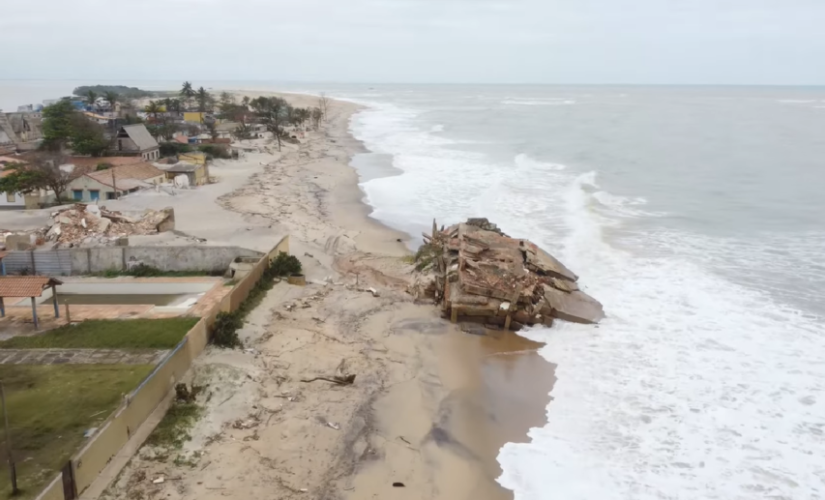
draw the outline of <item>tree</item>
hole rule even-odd
[[[200,87],[197,92],[195,97],[198,103],[198,112],[205,112],[208,104],[211,98],[210,94],[202,87]]]
[[[153,137],[160,137],[167,141],[171,141],[174,137],[175,132],[177,131],[177,127],[174,123],[165,122],[164,123],[147,125],[147,129]]]
[[[101,156],[109,149],[109,142],[106,138],[102,127],[96,123],[91,121],[81,114],[75,113],[71,119],[70,146],[73,153],[81,155],[88,155],[96,157]]]
[[[75,114],[75,109],[71,102],[67,99],[62,99],[56,103],[48,106],[43,109],[41,130],[43,135],[43,141],[41,145],[41,149],[51,151],[59,151],[66,147],[70,139],[72,128],[72,119]]]
[[[316,107],[311,110],[311,119],[313,123],[313,127],[316,131],[319,129],[321,120],[323,119],[323,113],[321,109]]]
[[[121,99],[119,94],[112,91],[108,91],[104,93],[104,97],[109,103],[111,107],[111,112],[116,113],[116,103],[120,101]],[[118,115],[115,113],[115,117]]]
[[[0,182],[0,188],[5,192],[13,192],[30,193],[42,189],[50,190],[54,192],[57,199],[61,199],[71,181],[80,176],[80,172],[61,169],[61,165],[65,164],[65,157],[58,153],[40,153],[31,159],[29,164],[13,164],[6,167],[7,171],[12,169],[12,173],[6,175]]]
[[[215,141],[218,137],[219,135],[216,124],[214,121],[210,121],[205,123],[205,125],[209,132],[212,140]]]
[[[152,115],[155,122],[159,121],[158,120],[158,115],[161,111],[161,105],[156,101],[151,101],[145,108],[145,112]]]
[[[184,103],[188,104],[195,95],[195,92],[191,82],[185,81],[182,86],[180,93],[182,99]]]
[[[96,109],[96,102],[99,96],[95,91],[91,90],[90,90],[86,93],[85,97],[88,105],[94,109]]]
[[[102,127],[91,121],[82,114],[77,112],[69,100],[62,100],[43,109],[41,130],[44,138],[41,149],[47,151],[60,152],[70,147],[76,154],[99,156],[108,149],[108,142],[105,138]]]
[[[7,163],[4,169],[5,176],[0,179],[0,192],[11,193],[23,193],[27,194],[37,189],[37,186],[41,179],[37,172],[28,168],[28,165],[24,163]]]
[[[181,100],[179,99],[170,99],[168,104],[167,105],[167,111],[176,113],[180,113],[183,109]]]
[[[242,105],[247,108],[249,108],[248,107],[250,103],[250,97],[248,96],[244,96],[242,100]]]
[[[246,140],[251,138],[251,130],[248,125],[244,123],[240,123],[234,132],[235,137],[240,140]]]
[[[327,117],[327,113],[329,100],[326,96],[326,94],[322,92],[319,97],[319,107],[322,113],[322,118],[324,121]]]
[[[278,149],[281,150],[281,137],[284,133],[283,127],[287,120],[291,107],[284,99],[276,97],[259,97],[249,102],[258,117],[266,126],[269,131],[273,133],[278,142]]]

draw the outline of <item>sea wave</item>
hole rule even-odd
[[[675,254],[659,258],[642,257],[614,248],[603,236],[604,224],[590,209],[596,173],[591,172],[572,179],[565,188],[565,213],[570,230],[562,248],[562,259],[580,274],[585,289],[604,303],[608,318],[597,328],[562,323],[551,329],[529,329],[523,335],[548,344],[539,352],[556,365],[557,382],[551,393],[547,426],[530,430],[530,444],[505,444],[498,457],[504,471],[499,483],[514,491],[516,500],[548,499],[621,499],[700,498],[704,499],[811,498],[813,484],[822,484],[825,461],[817,451],[824,443],[820,416],[825,410],[825,399],[820,396],[825,380],[825,365],[820,360],[824,330],[820,322],[762,292],[729,281],[693,259]]]
[[[822,321],[758,288],[730,279],[707,259],[700,256],[721,249],[698,243],[687,234],[671,230],[666,238],[669,251],[635,253],[621,248],[605,235],[608,228],[651,217],[645,197],[617,195],[599,185],[597,171],[584,172],[523,154],[499,164],[483,154],[452,149],[454,142],[419,122],[417,112],[380,102],[353,120],[352,130],[372,151],[391,154],[402,175],[369,181],[364,187],[379,219],[415,235],[426,229],[434,217],[447,224],[469,216],[487,216],[513,236],[527,237],[556,254],[581,276],[580,286],[603,302],[609,318],[597,327],[559,323],[553,329],[535,328],[522,334],[547,344],[539,353],[558,366],[546,425],[529,431],[530,443],[504,445],[498,457],[503,472],[498,482],[514,491],[516,500],[641,499],[681,498],[692,499],[815,498],[825,479],[825,461],[819,452],[825,444],[821,415],[825,414],[825,364],[821,360],[825,331]],[[653,231],[626,229],[639,241],[661,246]],[[742,257],[746,245],[736,245]],[[438,182],[447,177],[461,182]]]

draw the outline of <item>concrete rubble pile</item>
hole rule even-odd
[[[116,211],[111,211],[101,206],[78,203],[70,207],[65,208],[51,214],[53,224],[41,231],[43,239],[56,243],[58,247],[68,247],[98,245],[105,245],[120,238],[132,235],[148,235],[173,230],[175,225],[174,210],[170,207],[158,211],[149,209],[139,218],[131,218]]]
[[[511,330],[538,324],[550,326],[555,319],[590,324],[599,322],[604,316],[602,305],[578,288],[578,276],[552,256],[528,241],[509,237],[486,219],[470,219],[466,222],[438,230],[434,221],[432,235],[424,234],[425,244],[416,256],[417,269],[422,273],[410,292],[419,297],[429,297],[441,304],[444,315],[454,321],[466,321],[498,326]]]

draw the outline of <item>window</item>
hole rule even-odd
[[[15,193],[11,192],[7,193],[6,194],[7,202],[10,203],[14,203],[16,200]]]
[[[73,199],[76,201],[81,201],[83,198],[83,190],[78,190],[76,189],[72,191],[73,195]]]
[[[107,192],[106,195],[106,199],[109,200],[114,200],[115,198],[115,193],[113,192]]]
[[[98,190],[90,190],[90,199],[93,201],[99,200],[100,198],[100,191]]]

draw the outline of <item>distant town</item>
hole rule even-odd
[[[236,159],[243,154],[245,146],[233,142],[269,137],[279,149],[284,141],[295,141],[303,131],[318,128],[323,118],[325,98],[320,99],[318,107],[297,109],[278,97],[236,98],[226,91],[216,95],[185,81],[178,92],[151,92],[124,86],[84,86],[76,88],[73,96],[20,106],[16,112],[0,112],[0,209],[37,209],[69,202],[92,202],[115,199],[138,190],[160,187],[193,188],[210,182],[209,163],[215,159]]]

